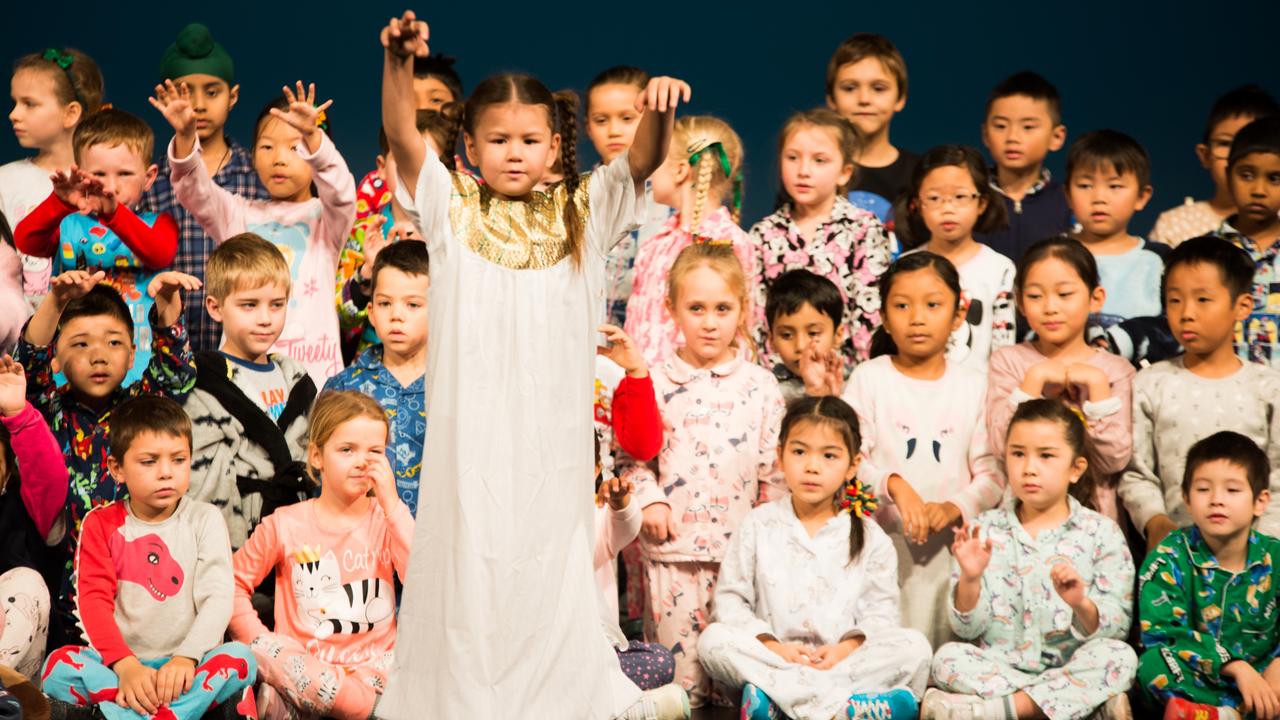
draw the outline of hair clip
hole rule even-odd
[[[871,490],[855,478],[845,483],[843,490],[843,495],[839,502],[841,510],[868,517],[873,516],[878,507],[878,500],[874,495]]]
[[[69,70],[75,60],[74,56],[69,53],[63,53],[52,47],[48,47],[41,56],[46,60],[52,61],[65,71]]]
[[[323,131],[328,131],[328,126],[327,113],[323,110],[318,113],[315,121],[316,127]]]

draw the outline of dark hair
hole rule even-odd
[[[804,269],[794,269],[783,273],[773,280],[768,289],[765,309],[767,322],[771,327],[778,317],[796,313],[806,304],[830,318],[834,328],[839,329],[843,321],[844,307],[844,300],[838,287],[829,279]]]
[[[1190,239],[1178,245],[1167,258],[1162,279],[1161,296],[1164,297],[1169,276],[1176,267],[1187,265],[1206,264],[1214,266],[1218,269],[1221,280],[1234,300],[1245,294],[1251,294],[1256,267],[1253,261],[1247,252],[1228,241],[1216,236],[1209,235]]]
[[[192,437],[192,421],[181,405],[169,398],[156,395],[141,395],[120,403],[111,412],[111,425],[109,435],[109,453],[116,461],[121,462],[137,437],[146,432],[184,438],[190,448]]]
[[[826,73],[826,95],[831,98],[834,94],[836,77],[840,68],[848,64],[855,63],[869,57],[878,58],[898,84],[898,94],[900,98],[907,96],[908,78],[905,60],[894,44],[885,36],[869,33],[857,33],[842,42],[829,60]]]
[[[371,270],[371,290],[376,290],[379,273],[386,268],[391,268],[399,270],[405,274],[425,276],[429,276],[429,257],[425,242],[416,240],[403,240],[390,244],[379,252]]]
[[[463,82],[454,67],[457,61],[454,57],[436,53],[424,58],[415,57],[413,61],[413,74],[415,78],[433,78],[438,80],[448,88],[453,96],[453,101],[460,102],[464,99]]]
[[[931,148],[920,158],[913,171],[907,188],[895,202],[893,215],[906,221],[897,223],[896,232],[904,247],[913,248],[923,245],[930,239],[931,235],[920,210],[918,197],[922,184],[930,172],[941,167],[961,167],[968,171],[981,201],[985,201],[986,207],[979,217],[973,229],[974,233],[989,233],[1008,225],[1007,213],[1003,200],[991,187],[989,172],[981,154],[973,147],[958,145],[944,145]]]
[[[1210,140],[1214,129],[1221,123],[1229,119],[1243,116],[1258,119],[1280,114],[1280,106],[1272,96],[1255,83],[1236,88],[1220,96],[1214,103],[1210,110],[1204,131],[1203,142],[1207,144]]]
[[[1188,452],[1182,482],[1182,493],[1188,495],[1194,474],[1199,467],[1207,463],[1221,460],[1243,468],[1246,472],[1254,499],[1263,491],[1269,489],[1270,479],[1270,463],[1267,454],[1251,439],[1239,433],[1230,431],[1221,431],[1195,442]]]
[[[580,102],[577,94],[570,90],[561,90],[553,93],[558,120],[561,130],[561,143],[559,149],[559,155],[553,169],[566,177],[571,174],[577,176],[576,144],[577,116]]]
[[[1015,296],[1021,296],[1030,269],[1036,264],[1046,259],[1055,258],[1071,266],[1091,292],[1100,286],[1099,274],[1096,261],[1092,253],[1078,240],[1067,235],[1059,235],[1036,242],[1030,246],[1018,262],[1014,285]]]
[[[1248,155],[1257,153],[1280,155],[1280,116],[1272,116],[1265,118],[1257,119],[1240,129],[1233,140],[1228,158],[1228,172],[1241,159]]]
[[[902,274],[928,269],[932,269],[954,295],[956,309],[960,308],[962,289],[957,269],[951,261],[945,257],[928,251],[921,250],[904,254],[891,264],[879,280],[879,286],[882,322],[887,312],[888,302],[895,280]],[[883,323],[873,333],[871,349],[871,357],[898,354],[898,348]]]
[[[789,433],[799,424],[808,422],[827,427],[835,431],[845,442],[851,462],[861,451],[861,432],[856,412],[843,400],[834,396],[805,396],[791,403],[781,423],[778,444],[779,452],[784,452]],[[857,512],[850,512],[849,562],[856,561],[865,544],[865,531],[862,525],[862,518]],[[838,501],[843,493],[843,488],[833,498],[833,502]]]
[[[1081,415],[1058,399],[1035,398],[1022,403],[1017,407],[1009,424],[1010,435],[1015,425],[1026,422],[1054,422],[1061,425],[1068,445],[1077,458],[1088,458],[1089,442],[1087,427]],[[1069,488],[1069,494],[1084,506],[1096,510],[1094,499],[1094,481],[1091,468],[1087,468],[1079,480]]]
[[[55,82],[55,90],[59,101],[65,106],[77,101],[81,106],[81,120],[93,114],[101,108],[105,90],[103,77],[97,64],[90,56],[75,48],[48,48],[42,53],[32,53],[19,58],[14,65],[14,74],[22,70],[34,70],[48,72]],[[58,59],[68,62],[65,68]]]
[[[462,106],[461,102],[450,102],[444,104],[439,110],[431,109],[418,109],[415,115],[415,126],[419,134],[429,133],[440,149],[440,160],[450,170],[456,170],[455,158],[456,142]],[[379,128],[378,142],[381,153],[384,157],[390,153],[389,141],[384,128]]]
[[[1047,104],[1051,121],[1054,126],[1062,124],[1061,100],[1057,88],[1042,76],[1034,72],[1025,70],[1007,77],[998,83],[989,94],[986,103],[984,117],[988,117],[995,102],[1001,99],[1014,96],[1024,96]]]
[[[617,84],[633,86],[643,90],[648,84],[650,77],[646,71],[638,67],[623,65],[618,65],[606,69],[595,76],[586,87],[586,96],[589,107],[590,93],[598,87],[610,84]]]
[[[1136,176],[1140,190],[1150,185],[1151,166],[1148,154],[1140,143],[1128,135],[1111,129],[1104,129],[1085,133],[1073,142],[1067,154],[1065,179],[1069,184],[1076,173],[1099,168],[1104,165],[1110,164],[1118,175],[1130,173]]]
[[[12,230],[2,210],[0,210],[0,242],[3,242],[16,249],[15,243]]]
[[[90,317],[107,316],[118,320],[126,326],[129,337],[133,338],[134,326],[128,306],[115,288],[104,283],[100,283],[88,291],[85,295],[69,302],[59,317],[57,327],[62,330],[71,320],[82,317]]]

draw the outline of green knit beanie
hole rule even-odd
[[[172,79],[194,74],[206,74],[222,79],[230,85],[234,85],[234,64],[230,56],[222,46],[215,42],[208,28],[201,23],[191,23],[181,30],[175,42],[166,49],[161,59],[160,66],[161,80]]]

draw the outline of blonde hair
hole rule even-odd
[[[742,180],[743,147],[739,136],[724,120],[706,115],[681,117],[675,122],[671,143],[671,156],[687,162],[698,155],[696,165],[691,166],[695,194],[694,207],[688,210],[690,219],[689,227],[695,234],[703,217],[708,194],[714,192],[716,199],[722,202],[732,193],[740,192]],[[719,153],[709,148],[719,142],[729,166],[729,174],[725,173]],[[734,223],[740,222],[740,202],[735,202],[731,210]]]
[[[696,242],[682,250],[675,259],[668,273],[668,302],[674,308],[678,301],[680,285],[686,276],[695,269],[706,267],[718,273],[738,299],[742,311],[737,333],[750,349],[754,358],[757,350],[747,330],[748,317],[751,313],[745,273],[730,243],[726,241]]]
[[[154,146],[154,133],[150,126],[140,118],[128,112],[114,108],[105,108],[82,120],[77,126],[73,134],[73,156],[77,163],[82,162],[83,153],[89,148],[98,145],[110,147],[124,145],[141,157],[144,166],[151,165]]]
[[[82,51],[72,48],[49,48],[43,53],[33,53],[20,57],[14,66],[14,74],[25,69],[44,72],[54,79],[56,96],[62,105],[67,106],[74,102],[81,104],[81,120],[95,113],[101,108],[104,94],[104,82],[100,69],[94,60]]]
[[[385,411],[376,401],[367,395],[356,391],[325,391],[318,397],[310,413],[309,447],[322,448],[339,426],[353,419],[363,417],[382,422],[390,435],[390,426]],[[308,471],[314,481],[319,481],[314,467],[309,466]]]
[[[205,274],[206,294],[221,302],[235,290],[252,290],[268,285],[281,285],[287,290],[292,286],[289,266],[280,250],[273,244],[253,233],[241,233],[218,245],[208,258]]]

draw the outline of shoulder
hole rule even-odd
[[[747,382],[753,385],[759,386],[766,390],[770,389],[777,390],[778,384],[777,380],[773,372],[753,362],[746,360],[742,360],[740,366],[735,370],[735,374],[739,374]]]
[[[268,356],[281,369],[288,380],[290,386],[294,385],[308,375],[304,366],[299,362],[293,358],[287,355],[274,353]]]
[[[1106,351],[1099,351],[1094,359],[1094,364],[1102,370],[1112,382],[1133,378],[1136,372],[1131,363],[1122,357]]]
[[[993,371],[997,368],[1015,371],[1030,366],[1037,353],[1029,343],[1019,343],[1014,345],[1003,347],[993,352],[990,357],[989,366]]]
[[[1184,377],[1186,371],[1178,357],[1177,357],[1155,363],[1136,372],[1133,382],[1136,391],[1140,388],[1144,390],[1157,388],[1171,381],[1176,382]]]
[[[81,536],[83,537],[89,529],[105,532],[109,532],[124,525],[128,516],[123,500],[118,500],[111,503],[91,509],[85,516],[81,524]]]
[[[1244,364],[1244,372],[1240,374],[1247,384],[1264,386],[1268,388],[1274,388],[1280,386],[1280,370],[1259,363],[1249,362]]]
[[[203,527],[210,526],[221,527],[225,532],[225,522],[220,510],[212,504],[184,497],[182,501],[184,506],[182,511],[193,525]]]

